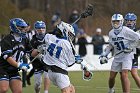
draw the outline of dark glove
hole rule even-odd
[[[103,64],[108,63],[108,58],[106,56],[102,56],[102,54],[99,58],[100,60],[100,64]]]

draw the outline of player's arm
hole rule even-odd
[[[18,68],[25,70],[27,70],[29,68],[28,64],[25,64],[18,62],[15,61],[12,56],[13,56],[13,52],[11,43],[8,41],[7,40],[9,39],[4,39],[3,41],[2,39],[1,46],[1,51],[2,49],[1,57],[5,60],[11,65]]]
[[[19,67],[17,62],[11,57],[9,57],[5,60],[7,60],[7,62],[13,66],[18,68]]]
[[[138,47],[139,49],[140,45],[140,34],[131,30],[130,30],[128,34],[127,32],[127,37],[133,42],[129,43],[130,44],[126,46],[129,46],[131,48],[137,48]]]

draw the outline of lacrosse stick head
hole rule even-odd
[[[91,4],[89,4],[86,8],[84,12],[82,13],[81,14],[81,18],[85,18],[89,16],[92,16],[93,12],[93,5]]]
[[[88,81],[90,81],[92,79],[93,75],[93,73],[86,68],[84,68],[83,71],[83,80]]]

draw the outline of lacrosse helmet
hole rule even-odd
[[[34,28],[36,32],[36,37],[41,40],[45,37],[46,31],[46,26],[45,22],[41,21],[36,21],[34,24]]]
[[[135,29],[137,17],[134,13],[128,13],[126,14],[124,20],[125,18],[125,25],[131,29]]]
[[[17,34],[23,38],[27,37],[26,36],[26,28],[28,25],[27,24],[23,19],[19,18],[14,18],[10,20],[10,28],[12,33],[16,33]]]
[[[122,15],[120,14],[114,14],[111,19],[111,22],[113,29],[117,30],[121,30],[122,29],[124,20]]]
[[[56,26],[57,28],[56,34],[57,32],[61,32],[62,37],[68,40],[69,38],[72,42],[74,40],[75,36],[75,34],[73,26],[69,24],[62,21],[61,22],[61,23]]]

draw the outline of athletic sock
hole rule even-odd
[[[109,92],[107,93],[115,93],[115,92],[114,88],[109,88]]]
[[[48,90],[45,90],[44,93],[48,93]]]

